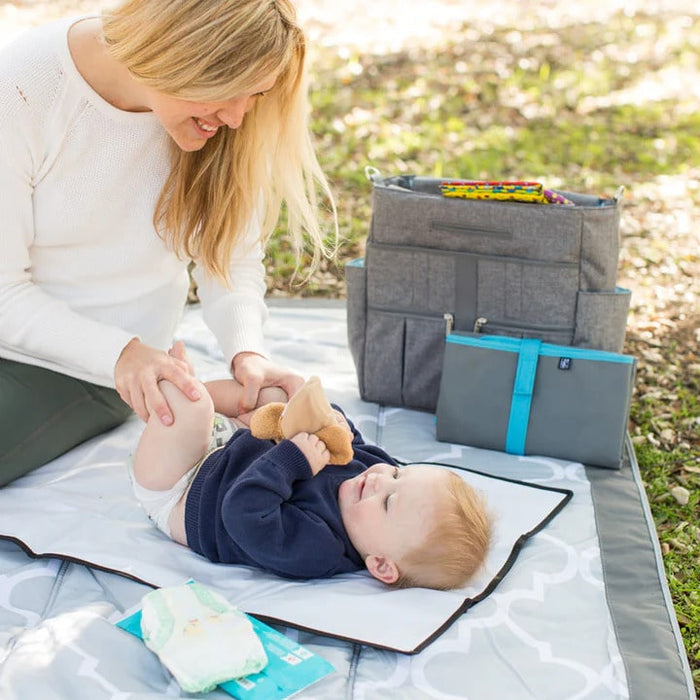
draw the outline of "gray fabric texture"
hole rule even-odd
[[[577,296],[576,325],[573,345],[595,348],[610,344],[614,347],[623,348],[626,320],[630,303],[631,291],[617,287],[615,291],[587,292],[580,291]]]
[[[380,407],[359,400],[352,361],[344,341],[346,309],[336,300],[272,299],[266,334],[272,359],[307,376],[319,374],[330,396],[347,410],[364,436],[405,461],[439,461],[500,476],[574,491],[574,497],[546,528],[529,538],[514,565],[492,594],[471,608],[422,651],[411,656],[285,627],[282,631],[333,664],[337,671],[296,696],[303,699],[424,700],[467,698],[474,700],[650,700],[690,700],[696,696],[677,630],[652,521],[644,517],[645,497],[627,465],[620,470],[589,468],[548,458],[521,457],[435,441],[434,416],[424,412]],[[135,610],[150,587],[129,578],[131,570],[119,575],[65,560],[32,557],[14,541],[0,541],[0,697],[4,700],[159,700],[165,697],[184,697],[157,658],[142,642],[112,624]],[[138,431],[134,420],[61,458],[66,468],[57,470],[57,481],[78,468],[99,480],[117,472],[126,475],[126,462]],[[177,336],[185,341],[203,379],[226,376],[227,366],[197,307],[187,309]],[[89,532],[83,505],[93,510],[99,500],[119,530],[134,526],[126,516],[133,506],[126,483],[122,486],[126,509],[103,504],[118,494],[106,490],[93,491],[72,515],[76,524],[67,528],[66,540],[71,542],[71,531],[85,539]],[[205,700],[231,700],[219,689],[207,694],[187,695]],[[272,592],[263,580],[250,579],[263,597]],[[334,600],[316,603],[321,612],[334,606]],[[109,550],[97,539],[94,550],[102,555]],[[353,605],[362,607],[367,596],[358,594]],[[407,606],[404,614],[409,620],[415,609]],[[163,547],[169,544],[151,527]],[[287,597],[284,589],[280,590],[280,605]],[[140,552],[130,539],[129,551]]]
[[[435,411],[436,390],[430,388],[414,402],[414,391],[406,386],[412,376],[405,364],[428,363],[425,374],[439,378],[442,352],[411,359],[409,354],[415,348],[436,348],[443,339],[443,317],[448,314],[457,330],[472,331],[477,323],[484,332],[520,337],[539,337],[542,341],[620,352],[623,344],[630,294],[615,287],[619,248],[619,202],[588,195],[564,193],[576,206],[566,206],[445,198],[439,192],[440,179],[404,176],[374,181],[372,217],[364,261],[354,261],[347,269],[348,337],[363,398],[385,404]],[[435,324],[423,324],[423,332],[437,332],[437,337],[418,340],[406,326],[409,318],[433,316]],[[398,369],[387,366],[401,358],[403,363]],[[386,332],[390,349],[381,345]]]
[[[634,378],[634,364],[579,358],[574,358],[565,370],[559,367],[560,358],[540,355],[537,361],[529,417],[526,421],[526,437],[523,454],[550,456],[610,468],[620,468]],[[473,337],[484,345],[476,347],[447,341],[437,409],[436,431],[438,440],[502,451],[506,449],[511,407],[519,356],[517,352],[495,349],[488,338]],[[566,358],[567,347],[561,347],[561,357]]]
[[[631,441],[627,436],[622,470],[618,473],[587,466],[586,474],[590,482],[600,543],[600,552],[609,607],[626,670],[630,698],[696,698],[684,645],[669,595],[659,546],[654,533],[654,526]]]

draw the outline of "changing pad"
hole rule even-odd
[[[122,574],[157,587],[174,586],[193,579],[225,595],[229,601],[253,616],[345,639],[404,652],[418,651],[467,608],[487,595],[504,576],[525,540],[545,525],[571,497],[571,491],[542,487],[457,468],[452,469],[486,495],[495,523],[494,542],[483,571],[463,589],[448,592],[423,589],[392,590],[363,572],[301,582],[283,579],[252,568],[214,563],[172,541],[154,527],[134,497],[127,476],[125,458],[135,446],[143,424],[136,418],[109,434],[88,443],[0,490],[0,533],[21,543],[33,555],[65,558]]]

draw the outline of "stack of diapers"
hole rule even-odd
[[[248,618],[224,598],[200,584],[193,582],[179,586],[157,589],[146,595],[142,601],[141,632],[146,646],[154,652],[173,675],[185,692],[207,692],[224,682],[261,671],[268,663],[267,655]]]

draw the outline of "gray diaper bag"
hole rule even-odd
[[[372,183],[372,215],[365,256],[346,265],[348,338],[363,400],[435,412],[441,380],[446,336],[454,331],[535,339],[548,343],[620,353],[623,343],[631,293],[616,286],[619,245],[620,198],[562,192],[574,206],[443,197],[440,189],[441,179],[406,175],[383,178],[375,169],[367,169]]]

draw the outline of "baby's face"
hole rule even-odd
[[[363,558],[373,554],[386,557],[399,564],[404,554],[418,545],[433,527],[447,497],[447,470],[427,465],[418,465],[399,468],[383,463],[374,465],[364,472],[342,483],[338,495],[341,516],[350,540]]]

